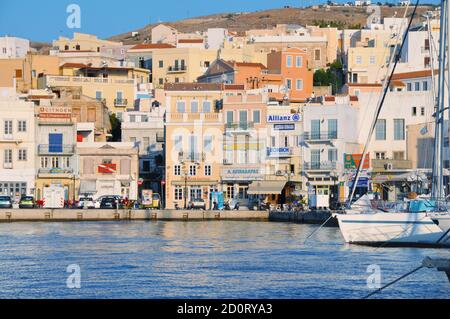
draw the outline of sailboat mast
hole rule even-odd
[[[406,29],[403,36],[401,44],[399,50],[397,50],[397,44],[395,45],[393,54],[394,56],[394,64],[390,73],[386,79],[384,83],[383,92],[380,100],[375,111],[375,115],[372,122],[371,126],[362,154],[361,159],[356,172],[352,187],[351,188],[347,205],[348,208],[351,208],[351,205],[357,185],[367,154],[368,147],[372,138],[376,125],[378,119],[383,105],[394,73],[404,45],[406,40],[419,3],[419,0],[417,0],[412,13]]]

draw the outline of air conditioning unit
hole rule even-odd
[[[386,163],[384,166],[385,170],[392,170],[393,168],[393,164],[391,163]]]
[[[277,170],[279,171],[276,171],[276,176],[283,176],[284,175],[282,171],[281,170]]]
[[[233,163],[228,159],[224,159],[223,162],[224,165],[230,165]]]

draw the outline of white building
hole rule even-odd
[[[13,59],[24,58],[30,49],[30,44],[29,40],[15,37],[3,36],[5,37],[0,37],[0,59]]]
[[[401,54],[400,63],[398,63],[396,71],[400,73],[422,70],[431,68],[431,63],[434,62],[434,68],[437,68],[438,60],[439,32],[435,31],[431,32],[432,40],[430,43],[429,38],[428,31],[412,31],[414,32],[409,32],[407,37]]]
[[[35,187],[35,167],[34,163],[35,157],[35,134],[34,103],[19,99],[17,95],[13,96],[9,91],[14,91],[14,89],[8,89],[0,88],[0,124],[1,128],[0,143],[0,154],[1,158],[0,175],[0,194],[17,197],[24,194],[29,195],[34,195]]]
[[[211,49],[218,49],[223,48],[225,40],[227,39],[228,31],[227,29],[221,28],[208,28],[206,32],[206,48]]]

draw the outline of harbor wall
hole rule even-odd
[[[269,221],[286,222],[292,222],[310,224],[322,224],[326,221],[328,222],[323,226],[332,227],[338,227],[338,224],[336,218],[329,219],[334,212],[332,211],[325,211],[318,210],[314,211],[292,212],[278,212],[274,211],[269,214]]]

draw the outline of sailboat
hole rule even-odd
[[[350,193],[345,214],[336,214],[340,230],[346,243],[376,246],[391,246],[450,247],[450,217],[446,206],[441,202],[444,197],[443,176],[443,150],[444,128],[444,115],[445,105],[450,101],[445,101],[444,90],[446,86],[445,71],[446,61],[450,60],[447,46],[448,18],[450,11],[449,0],[442,0],[441,4],[439,56],[439,72],[436,103],[435,122],[435,131],[432,192],[431,199],[420,199],[409,201],[404,209],[396,209],[388,211],[366,204],[359,203],[363,198],[352,204],[353,198],[358,180],[376,124],[379,115],[398,61],[398,55],[394,54],[393,66],[390,70],[390,75],[385,79],[382,93],[376,109],[374,118],[364,148],[362,158],[358,167]],[[399,53],[401,52],[416,12],[418,1],[417,1],[402,40]],[[434,73],[432,69],[432,77]]]

